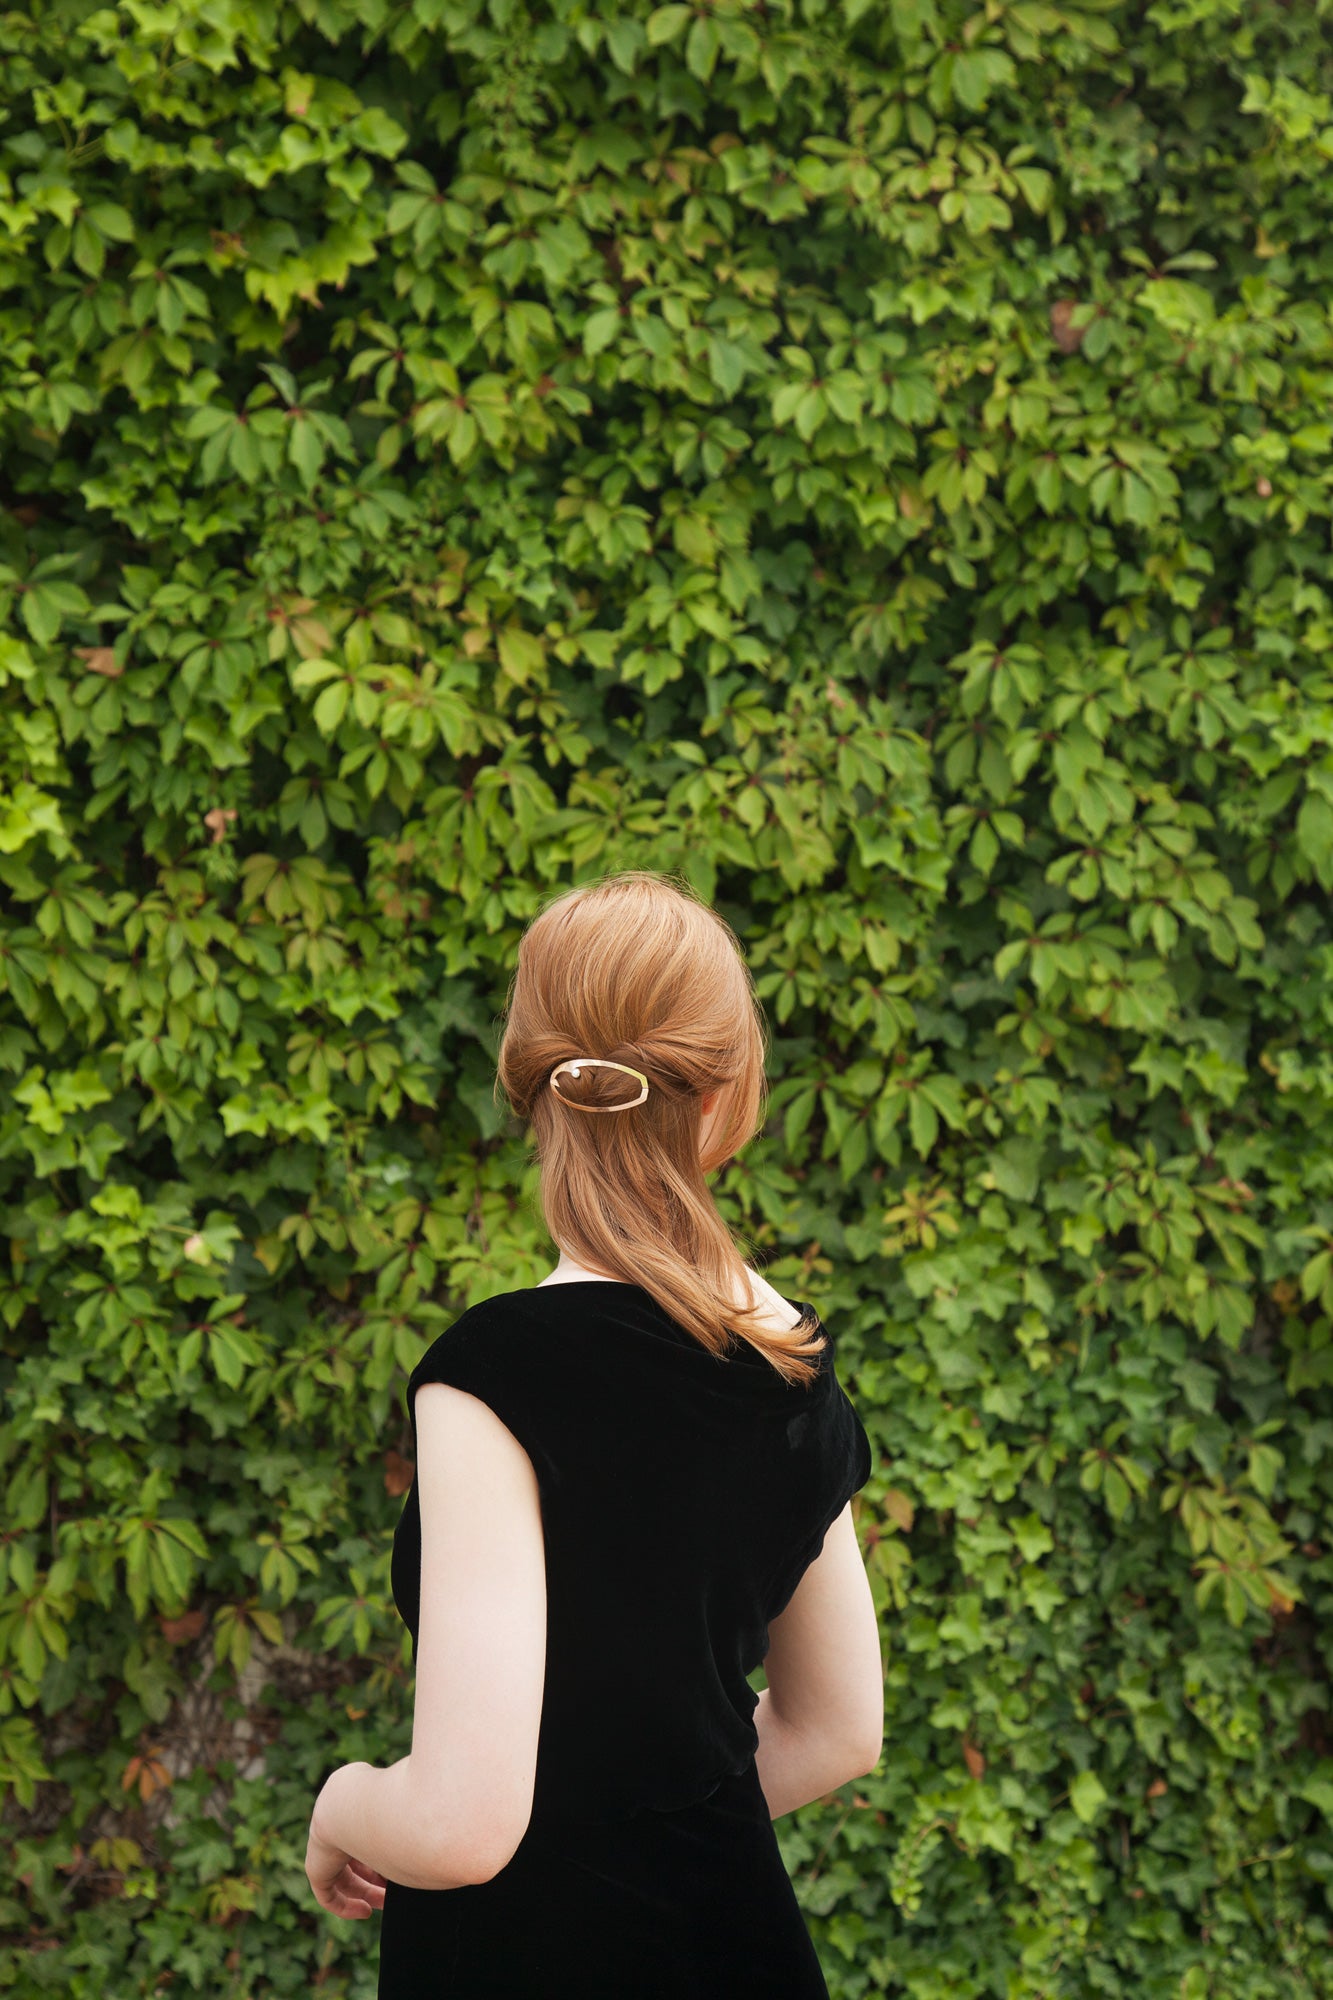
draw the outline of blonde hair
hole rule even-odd
[[[562,894],[541,911],[521,939],[499,1054],[497,1084],[530,1129],[540,1167],[541,1207],[554,1242],[586,1267],[640,1286],[712,1353],[725,1355],[739,1335],[790,1381],[810,1382],[826,1338],[816,1322],[779,1330],[759,1324],[768,1307],[753,1297],[745,1264],[704,1178],[732,1157],[762,1126],[765,1093],[763,1020],[738,940],[727,923],[680,882],[648,871],[626,871]],[[647,1100],[611,1115],[587,1115],[579,1105],[605,1111],[640,1095],[636,1079],[604,1067],[560,1072],[557,1096],[550,1086],[552,1069],[583,1056],[626,1065],[648,1077]],[[716,1130],[701,1157],[702,1098],[721,1092]]]

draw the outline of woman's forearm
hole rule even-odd
[[[357,1762],[337,1768],[318,1794],[311,1823],[317,1836],[383,1875],[389,1881],[416,1889],[446,1889],[474,1883],[479,1876],[461,1853],[451,1855],[443,1831],[424,1799],[409,1755],[386,1767]]]
[[[312,1814],[312,1827],[317,1836],[392,1881],[411,1888],[436,1890],[464,1886],[486,1879],[486,1870],[470,1857],[429,1808],[409,1755],[386,1767],[357,1762],[337,1768],[322,1788]],[[760,1692],[753,1718],[759,1738],[755,1764],[772,1820],[829,1794],[861,1773],[844,1746],[817,1733],[793,1728],[781,1719],[766,1688]]]
[[[772,1703],[770,1689],[761,1690],[753,1718],[760,1740],[754,1761],[772,1820],[832,1792],[862,1773],[844,1746],[814,1732],[796,1730],[783,1721]]]

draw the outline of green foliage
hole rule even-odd
[[[410,1663],[388,1599],[387,1549],[404,1482],[403,1372],[459,1306],[547,1268],[522,1146],[491,1100],[496,1020],[518,932],[552,887],[626,865],[683,871],[742,931],[774,1029],[772,1119],[719,1192],[778,1284],[821,1303],[880,1458],[858,1509],[886,1637],[887,1738],[880,1772],[778,1827],[836,1995],[942,2000],[1295,2000],[1332,1993],[1333,937],[1333,266],[1325,193],[1333,144],[1329,1],[698,0],[531,0],[40,0],[0,21],[4,511],[0,518],[0,1065],[0,1193],[10,1254],[0,1294],[0,1776],[6,1788],[2,1990],[19,1995],[373,1993],[373,1933],[319,1915],[300,1869],[320,1771],[406,1749]]]

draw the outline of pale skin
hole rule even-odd
[[[408,1755],[385,1768],[358,1761],[335,1769],[318,1796],[310,1824],[305,1867],[316,1900],[333,1915],[357,1919],[383,1907],[387,1880],[412,1888],[442,1889],[489,1881],[514,1855],[531,1818],[545,1670],[546,1610],[544,1544],[537,1478],[527,1454],[486,1403],[445,1383],[427,1383],[415,1402],[422,1543],[421,1598],[412,1740]],[[786,1610],[771,1622],[766,1678],[753,1719],[760,1737],[755,1766],[774,1819],[875,1768],[882,1748],[883,1684],[877,1620],[849,1504],[831,1528]],[[584,1268],[563,1251],[543,1284],[611,1281],[608,1274]],[[795,1308],[753,1271],[754,1294],[771,1305],[774,1326],[791,1327]],[[702,1151],[712,1127],[718,1092],[703,1098]]]

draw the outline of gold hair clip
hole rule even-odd
[[[648,1099],[649,1081],[646,1075],[624,1064],[609,1060],[580,1057],[566,1060],[556,1065],[549,1078],[550,1086],[557,1098],[571,1108],[597,1113],[617,1112],[634,1107]],[[577,1078],[583,1067],[602,1067],[620,1071],[636,1079],[642,1087],[639,1096],[619,1104],[603,1105],[580,1104],[573,1099],[563,1096],[558,1087],[556,1079],[560,1071],[567,1069],[571,1077]]]

